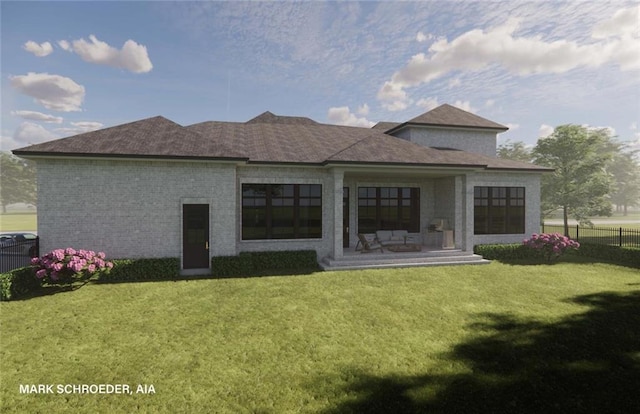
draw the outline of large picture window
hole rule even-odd
[[[242,184],[242,240],[279,239],[322,238],[322,186],[318,184]]]
[[[474,187],[474,234],[523,234],[525,230],[525,187]]]
[[[406,230],[410,232],[420,232],[420,193],[419,188],[405,187],[358,187],[358,233],[372,233],[378,230]]]

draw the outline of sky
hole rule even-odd
[[[498,136],[498,144],[521,141],[530,146],[564,123],[609,129],[620,140],[640,150],[640,4],[636,1],[448,1],[398,2],[383,1],[305,2],[57,2],[1,2],[1,150],[8,150],[159,115],[185,126],[209,120],[244,122],[267,110],[279,115],[304,116],[323,123],[369,127],[380,121],[404,122],[446,102],[511,128]]]

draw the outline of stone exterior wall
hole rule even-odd
[[[122,160],[38,159],[38,232],[41,237],[41,247],[43,254],[55,248],[74,247],[106,252],[109,258],[182,257],[182,204],[205,203],[210,205],[210,256],[235,255],[244,251],[262,251],[314,249],[320,259],[329,256],[342,257],[342,188],[350,187],[350,247],[357,245],[358,187],[420,187],[420,233],[414,235],[421,238],[423,231],[434,218],[446,218],[454,229],[456,248],[470,251],[475,244],[517,242],[539,230],[540,210],[540,174],[513,172],[487,172],[463,174],[449,177],[400,175],[393,177],[381,172],[365,174],[339,168],[268,166],[252,166],[207,162],[136,161]],[[241,187],[243,183],[282,184],[322,184],[323,226],[321,239],[273,240],[242,241]],[[526,233],[514,235],[473,235],[473,195],[474,186],[524,186],[526,193]]]
[[[452,148],[474,153],[478,153],[494,157],[496,156],[496,152],[497,136],[495,131],[462,129],[450,129],[422,126],[411,126],[393,135],[427,147],[435,147]]]
[[[103,251],[111,258],[137,258],[182,257],[182,204],[207,201],[210,205],[210,252],[211,256],[235,254],[236,215],[235,166],[202,162],[132,161],[108,160],[75,160],[38,160],[38,233],[42,239],[41,252],[47,252],[56,248],[71,247]]]
[[[503,243],[518,243],[532,234],[540,231],[540,175],[532,173],[495,173],[487,172],[485,173],[477,173],[469,176],[467,180],[466,192],[466,196],[469,201],[466,204],[469,227],[470,241],[472,245],[480,244]],[[473,235],[473,212],[474,186],[490,186],[525,187],[525,209],[526,213],[525,224],[525,232],[521,234],[477,235]]]

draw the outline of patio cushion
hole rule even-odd
[[[377,231],[376,232],[376,236],[379,242],[383,243],[386,242],[391,241],[391,238],[393,234],[393,232],[389,230],[379,230]]]

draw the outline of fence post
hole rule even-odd
[[[40,240],[39,236],[36,236],[35,247],[35,256],[33,257],[39,257],[40,255]]]
[[[576,241],[579,241],[579,224],[577,224],[576,227]]]
[[[619,233],[619,247],[622,247],[623,232],[623,228],[621,227],[620,226]]]

